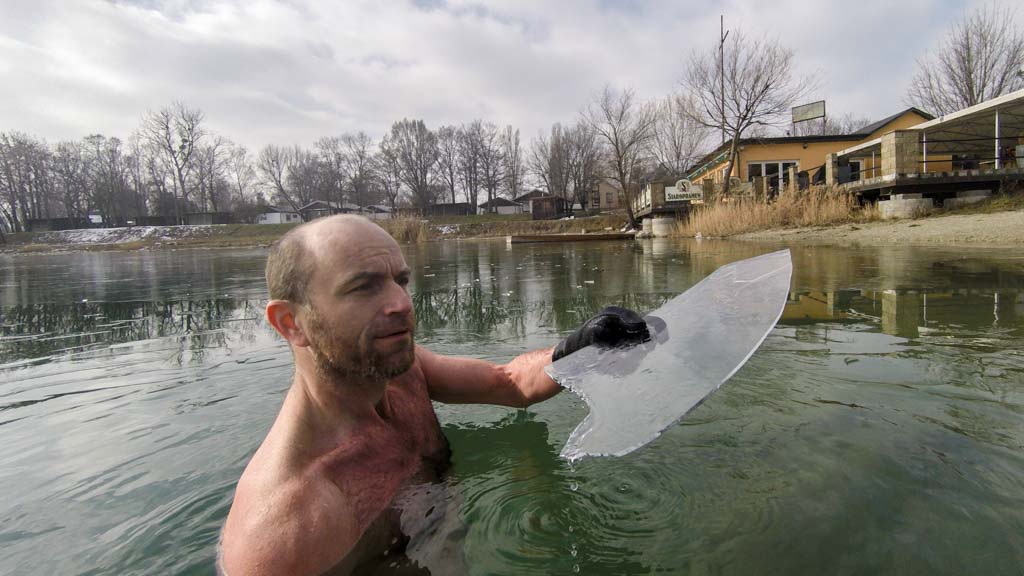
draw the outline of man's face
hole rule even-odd
[[[412,365],[415,353],[413,341],[415,318],[407,287],[410,274],[397,244],[384,232],[374,225],[347,228],[318,235],[313,239],[317,262],[310,282],[307,305],[303,307],[304,326],[311,350],[319,368],[329,374],[377,381],[389,379],[406,372]]]

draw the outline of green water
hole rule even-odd
[[[1021,574],[1024,570],[1024,258],[1018,252],[897,247],[865,249],[796,246],[791,294],[783,319],[745,368],[690,416],[647,446],[623,458],[583,460],[574,470],[556,454],[587,408],[568,392],[525,412],[484,406],[440,406],[436,408],[454,452],[451,487],[466,531],[462,548],[472,574],[794,574]],[[0,256],[0,574],[210,574],[218,530],[229,508],[234,484],[275,416],[290,379],[289,352],[263,320],[263,250],[209,250]],[[648,312],[726,263],[778,249],[778,245],[677,241],[508,246],[489,242],[443,242],[405,249],[419,323],[417,341],[437,352],[504,361],[527,349],[551,345],[597,309],[613,302]]]

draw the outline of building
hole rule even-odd
[[[593,210],[616,210],[625,205],[621,191],[611,180],[602,178],[597,184],[594,189],[587,193],[587,208]]]
[[[347,202],[338,202],[319,200],[315,200],[297,209],[303,216],[307,222],[316,218],[338,214],[346,214],[359,213],[362,211],[361,207],[355,204]]]
[[[440,203],[428,205],[424,211],[423,216],[428,217],[468,216],[476,214],[476,210],[474,206],[466,201],[461,203]]]
[[[70,217],[58,217],[56,218],[27,219],[25,229],[30,232],[51,231],[56,231],[87,228],[94,227],[89,217],[82,218]]]
[[[796,173],[803,183],[825,182],[824,170],[826,155],[878,138],[886,133],[907,128],[934,119],[927,112],[911,107],[848,134],[840,135],[769,137],[765,138],[745,138],[740,140],[731,176],[739,180],[730,184],[733,193],[751,192],[755,180],[762,183],[770,194],[777,194],[789,181],[791,172]],[[704,157],[687,175],[687,179],[702,186],[706,193],[720,187],[724,180],[729,158],[730,143],[726,142]],[[869,156],[853,160],[847,164],[848,179],[857,179],[878,169],[881,162]]]
[[[565,199],[558,196],[550,195],[544,196],[535,196],[529,200],[532,208],[531,212],[533,220],[546,219],[557,219],[572,215],[570,204]]]
[[[532,201],[534,198],[550,196],[548,193],[538,189],[534,189],[513,199],[513,201],[522,205],[525,213],[533,213],[533,208]]]
[[[891,130],[877,137],[828,155],[825,168],[825,182],[855,194],[865,202],[878,201],[882,218],[914,216],[940,205],[946,208],[980,201],[1006,186],[1020,186],[1024,181],[1024,90],[1019,90],[904,129]]]
[[[393,216],[391,209],[389,207],[382,205],[369,205],[362,208],[362,215],[369,219],[374,220],[387,219]]]
[[[301,214],[293,209],[276,206],[265,206],[257,215],[256,224],[276,224],[297,223],[302,221]]]
[[[232,219],[232,214],[228,212],[196,212],[184,214],[183,218],[186,225],[217,225],[230,223]]]
[[[503,198],[498,197],[479,205],[481,213],[495,213],[501,215],[523,214],[524,210],[523,205],[519,203]]]

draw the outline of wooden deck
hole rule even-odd
[[[554,242],[598,241],[603,240],[625,240],[634,238],[634,232],[602,232],[598,233],[577,233],[555,234],[533,234],[513,235],[507,236],[507,243]]]

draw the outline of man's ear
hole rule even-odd
[[[309,342],[302,328],[297,321],[298,305],[286,300],[271,300],[267,303],[266,310],[267,319],[277,332],[293,346],[304,347],[308,346]]]

